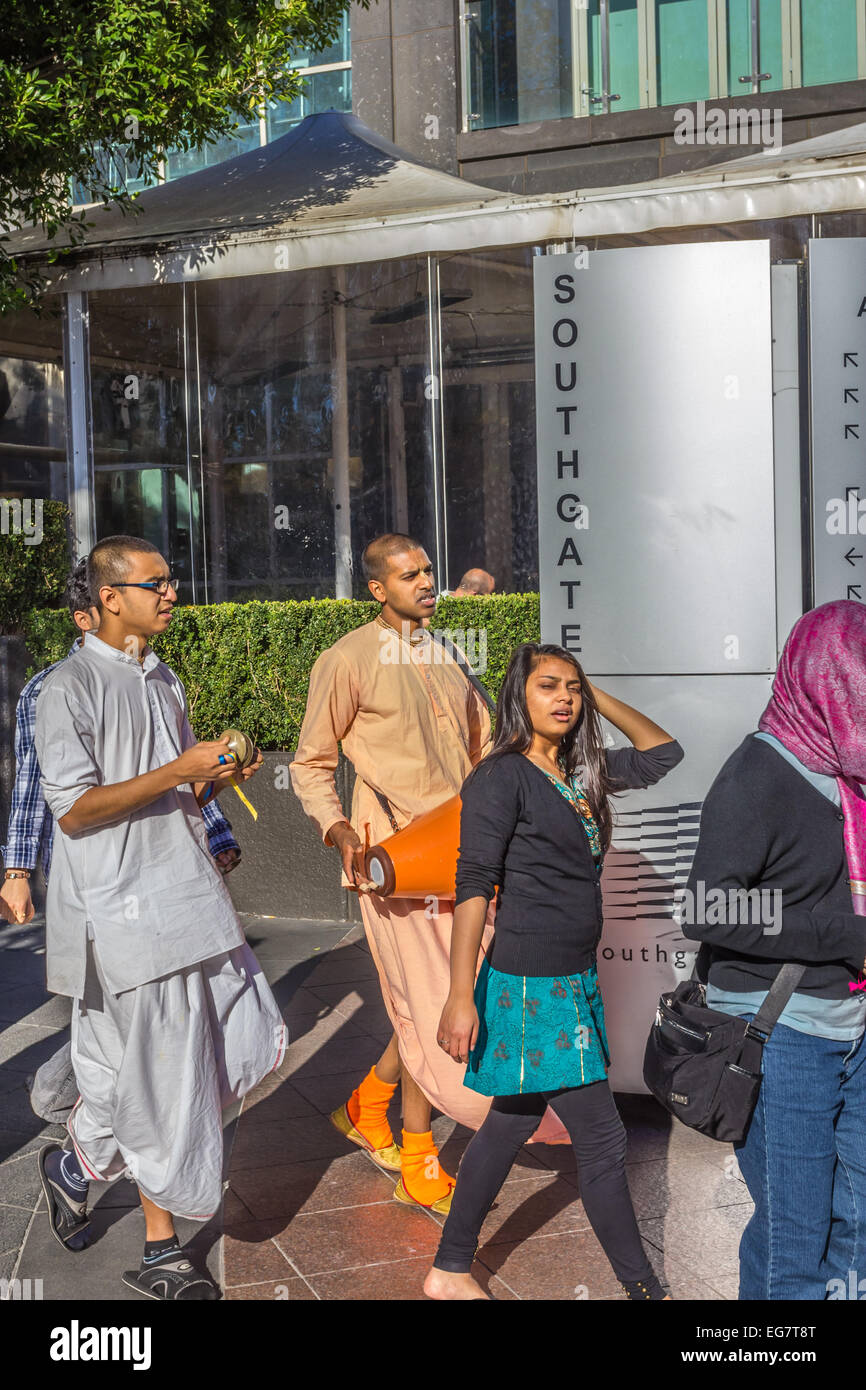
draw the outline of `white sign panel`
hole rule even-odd
[[[543,637],[575,651],[588,671],[598,674],[760,673],[775,667],[775,611],[772,388],[769,242],[756,241],[626,249],[536,257],[534,264],[540,580]]]
[[[809,246],[814,592],[815,606],[840,598],[859,600],[866,598],[866,375],[866,238],[811,240]]]

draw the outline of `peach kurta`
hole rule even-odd
[[[363,841],[374,844],[393,833],[389,820],[375,793],[386,796],[399,827],[458,793],[469,771],[489,749],[492,734],[486,705],[454,660],[424,629],[400,635],[380,618],[344,636],[318,658],[311,673],[306,712],[291,773],[293,788],[327,844],[329,828],[345,818],[334,784],[339,744],[357,772],[350,821]],[[433,1105],[459,1122],[477,1129],[491,1102],[462,1086],[464,1071],[437,1044],[437,1027],[450,983],[449,958],[453,903],[361,895],[360,900],[366,934],[379,974],[383,998],[397,1036],[402,1062]],[[538,1137],[560,1137],[562,1130],[549,1111]],[[492,934],[492,904],[482,940],[486,948]]]

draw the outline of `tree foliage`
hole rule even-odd
[[[133,199],[113,177],[108,155],[114,155],[129,177],[156,180],[161,153],[168,148],[193,149],[227,136],[238,123],[256,116],[268,100],[293,100],[303,88],[303,74],[287,66],[298,49],[320,50],[335,41],[350,0],[4,0],[0,84],[0,224],[7,232],[35,223],[58,242],[51,259],[80,241],[87,213],[72,211],[69,181],[80,181],[93,189],[93,200],[132,209]],[[40,277],[16,264],[0,242],[0,312],[39,302]]]

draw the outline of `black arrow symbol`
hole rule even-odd
[[[846,553],[844,557],[853,568],[854,565],[854,560],[857,559],[863,558],[862,553],[855,553],[852,546],[850,550]]]
[[[850,599],[855,598],[859,600],[863,597],[859,592],[860,588],[860,584],[852,585],[847,585],[847,598]]]
[[[857,353],[844,352],[843,357],[843,366],[852,365],[857,367]]]
[[[850,431],[855,439],[859,439],[859,432],[858,434],[859,425],[851,424],[845,424],[844,429],[844,436],[846,440],[849,436]]]
[[[846,497],[846,502],[850,497],[851,495],[858,496],[859,490],[859,485],[846,485],[845,491]]]
[[[859,388],[844,388],[843,403],[847,403],[851,402],[855,403],[859,403],[859,398],[858,394]]]

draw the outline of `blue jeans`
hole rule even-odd
[[[762,1087],[745,1142],[736,1146],[738,1163],[756,1208],[740,1241],[740,1300],[822,1300],[841,1286],[829,1282],[839,1278],[847,1290],[866,1277],[866,1048],[863,1037],[853,1043],[815,1037],[778,1024],[764,1050]],[[849,1271],[858,1272],[850,1282]]]

